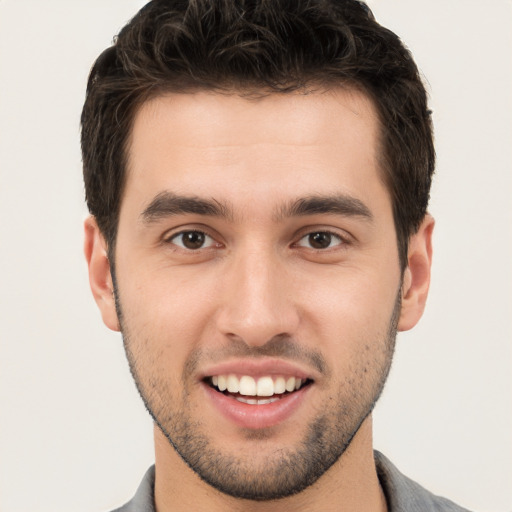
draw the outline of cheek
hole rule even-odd
[[[139,272],[131,279],[120,279],[119,294],[123,317],[123,329],[129,332],[132,344],[143,344],[145,353],[156,354],[155,361],[164,360],[173,366],[179,367],[193,350],[199,345],[212,314],[213,302],[210,298],[212,287],[203,279],[199,279],[186,273],[167,270],[168,271]]]
[[[393,350],[394,338],[390,338],[390,327],[393,317],[399,285],[398,271],[391,282],[386,279],[379,279],[373,274],[352,269],[345,274],[338,272],[336,280],[333,275],[322,287],[316,287],[308,296],[309,311],[304,314],[304,330],[301,337],[304,342],[315,340],[319,349],[330,363],[337,388],[343,393],[362,396],[377,386],[383,374],[387,374],[387,369]]]
[[[358,333],[363,339],[365,333],[369,335],[372,331],[379,332],[384,325],[388,325],[393,311],[399,287],[399,273],[388,272],[387,276],[381,273],[364,271],[354,268],[335,269],[335,271],[321,278],[317,277],[303,286],[309,290],[304,296],[303,302],[305,311],[319,326],[337,332],[341,335]]]

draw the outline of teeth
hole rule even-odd
[[[239,391],[239,385],[240,387],[239,381],[235,375],[228,375],[227,380],[227,390],[230,392],[234,393],[238,393]]]
[[[235,397],[236,400],[240,402],[252,405],[260,405],[272,403],[279,400],[279,398],[259,399],[246,399],[242,397]]]
[[[246,375],[239,378],[233,374],[227,375],[217,375],[211,377],[211,383],[221,391],[227,391],[231,393],[239,393],[245,396],[272,397],[272,396],[294,391],[300,389],[305,382],[303,379],[294,377],[285,378],[281,376],[274,378],[270,376],[264,376],[257,379]],[[249,399],[240,399],[245,403],[271,403],[265,400]],[[270,400],[272,401],[278,400],[277,398]]]
[[[295,390],[295,383],[296,379],[294,377],[290,377],[286,382],[286,390],[289,392],[291,392]]]
[[[274,385],[274,393],[277,394],[281,394],[285,392],[286,390],[286,382],[284,378],[283,377],[279,377],[275,380]]]
[[[217,386],[221,392],[227,389],[227,380],[225,376],[220,375],[219,377],[218,375],[218,382]]]
[[[257,390],[256,383],[254,378],[249,376],[243,376],[240,380],[239,390],[240,394],[248,396],[254,396],[257,394]]]
[[[258,380],[257,385],[257,393],[255,393],[259,396],[272,396],[274,393],[274,383],[271,377],[263,377]]]

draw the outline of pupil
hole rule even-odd
[[[310,244],[313,248],[320,249],[326,248],[330,246],[331,240],[331,234],[323,232],[318,233],[314,233],[309,235],[309,240]]]
[[[204,243],[205,239],[204,233],[198,232],[188,232],[183,235],[183,242],[184,246],[190,249],[197,249],[201,248]]]

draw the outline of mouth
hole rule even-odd
[[[204,386],[212,402],[224,417],[240,427],[248,429],[262,429],[275,426],[289,419],[300,407],[313,383],[313,379],[289,375],[239,375],[230,373],[209,376],[203,379]]]
[[[232,359],[205,369],[200,379],[205,395],[205,415],[210,406],[212,414],[222,423],[226,421],[224,432],[228,424],[246,429],[263,429],[289,423],[294,417],[298,422],[301,414],[310,414],[313,402],[309,397],[318,396],[315,391],[316,375],[303,365],[277,358],[265,358],[261,359]]]
[[[214,390],[241,403],[253,406],[255,405],[259,406],[271,404],[282,400],[312,384],[312,379],[289,375],[271,375],[256,377],[249,375],[221,374],[207,377],[203,381]]]

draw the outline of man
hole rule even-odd
[[[107,327],[122,332],[131,372],[154,423],[156,460],[132,501],[119,510],[209,510],[380,511],[463,510],[453,503],[433,495],[399,473],[384,456],[372,450],[371,414],[390,369],[397,330],[410,330],[422,316],[429,287],[433,220],[426,211],[435,157],[425,91],[411,56],[394,34],[377,24],[367,6],[354,0],[188,1],[155,0],[144,7],[96,62],[91,73],[82,118],[82,143],[86,196],[91,215],[85,226],[85,248],[92,290]]]

